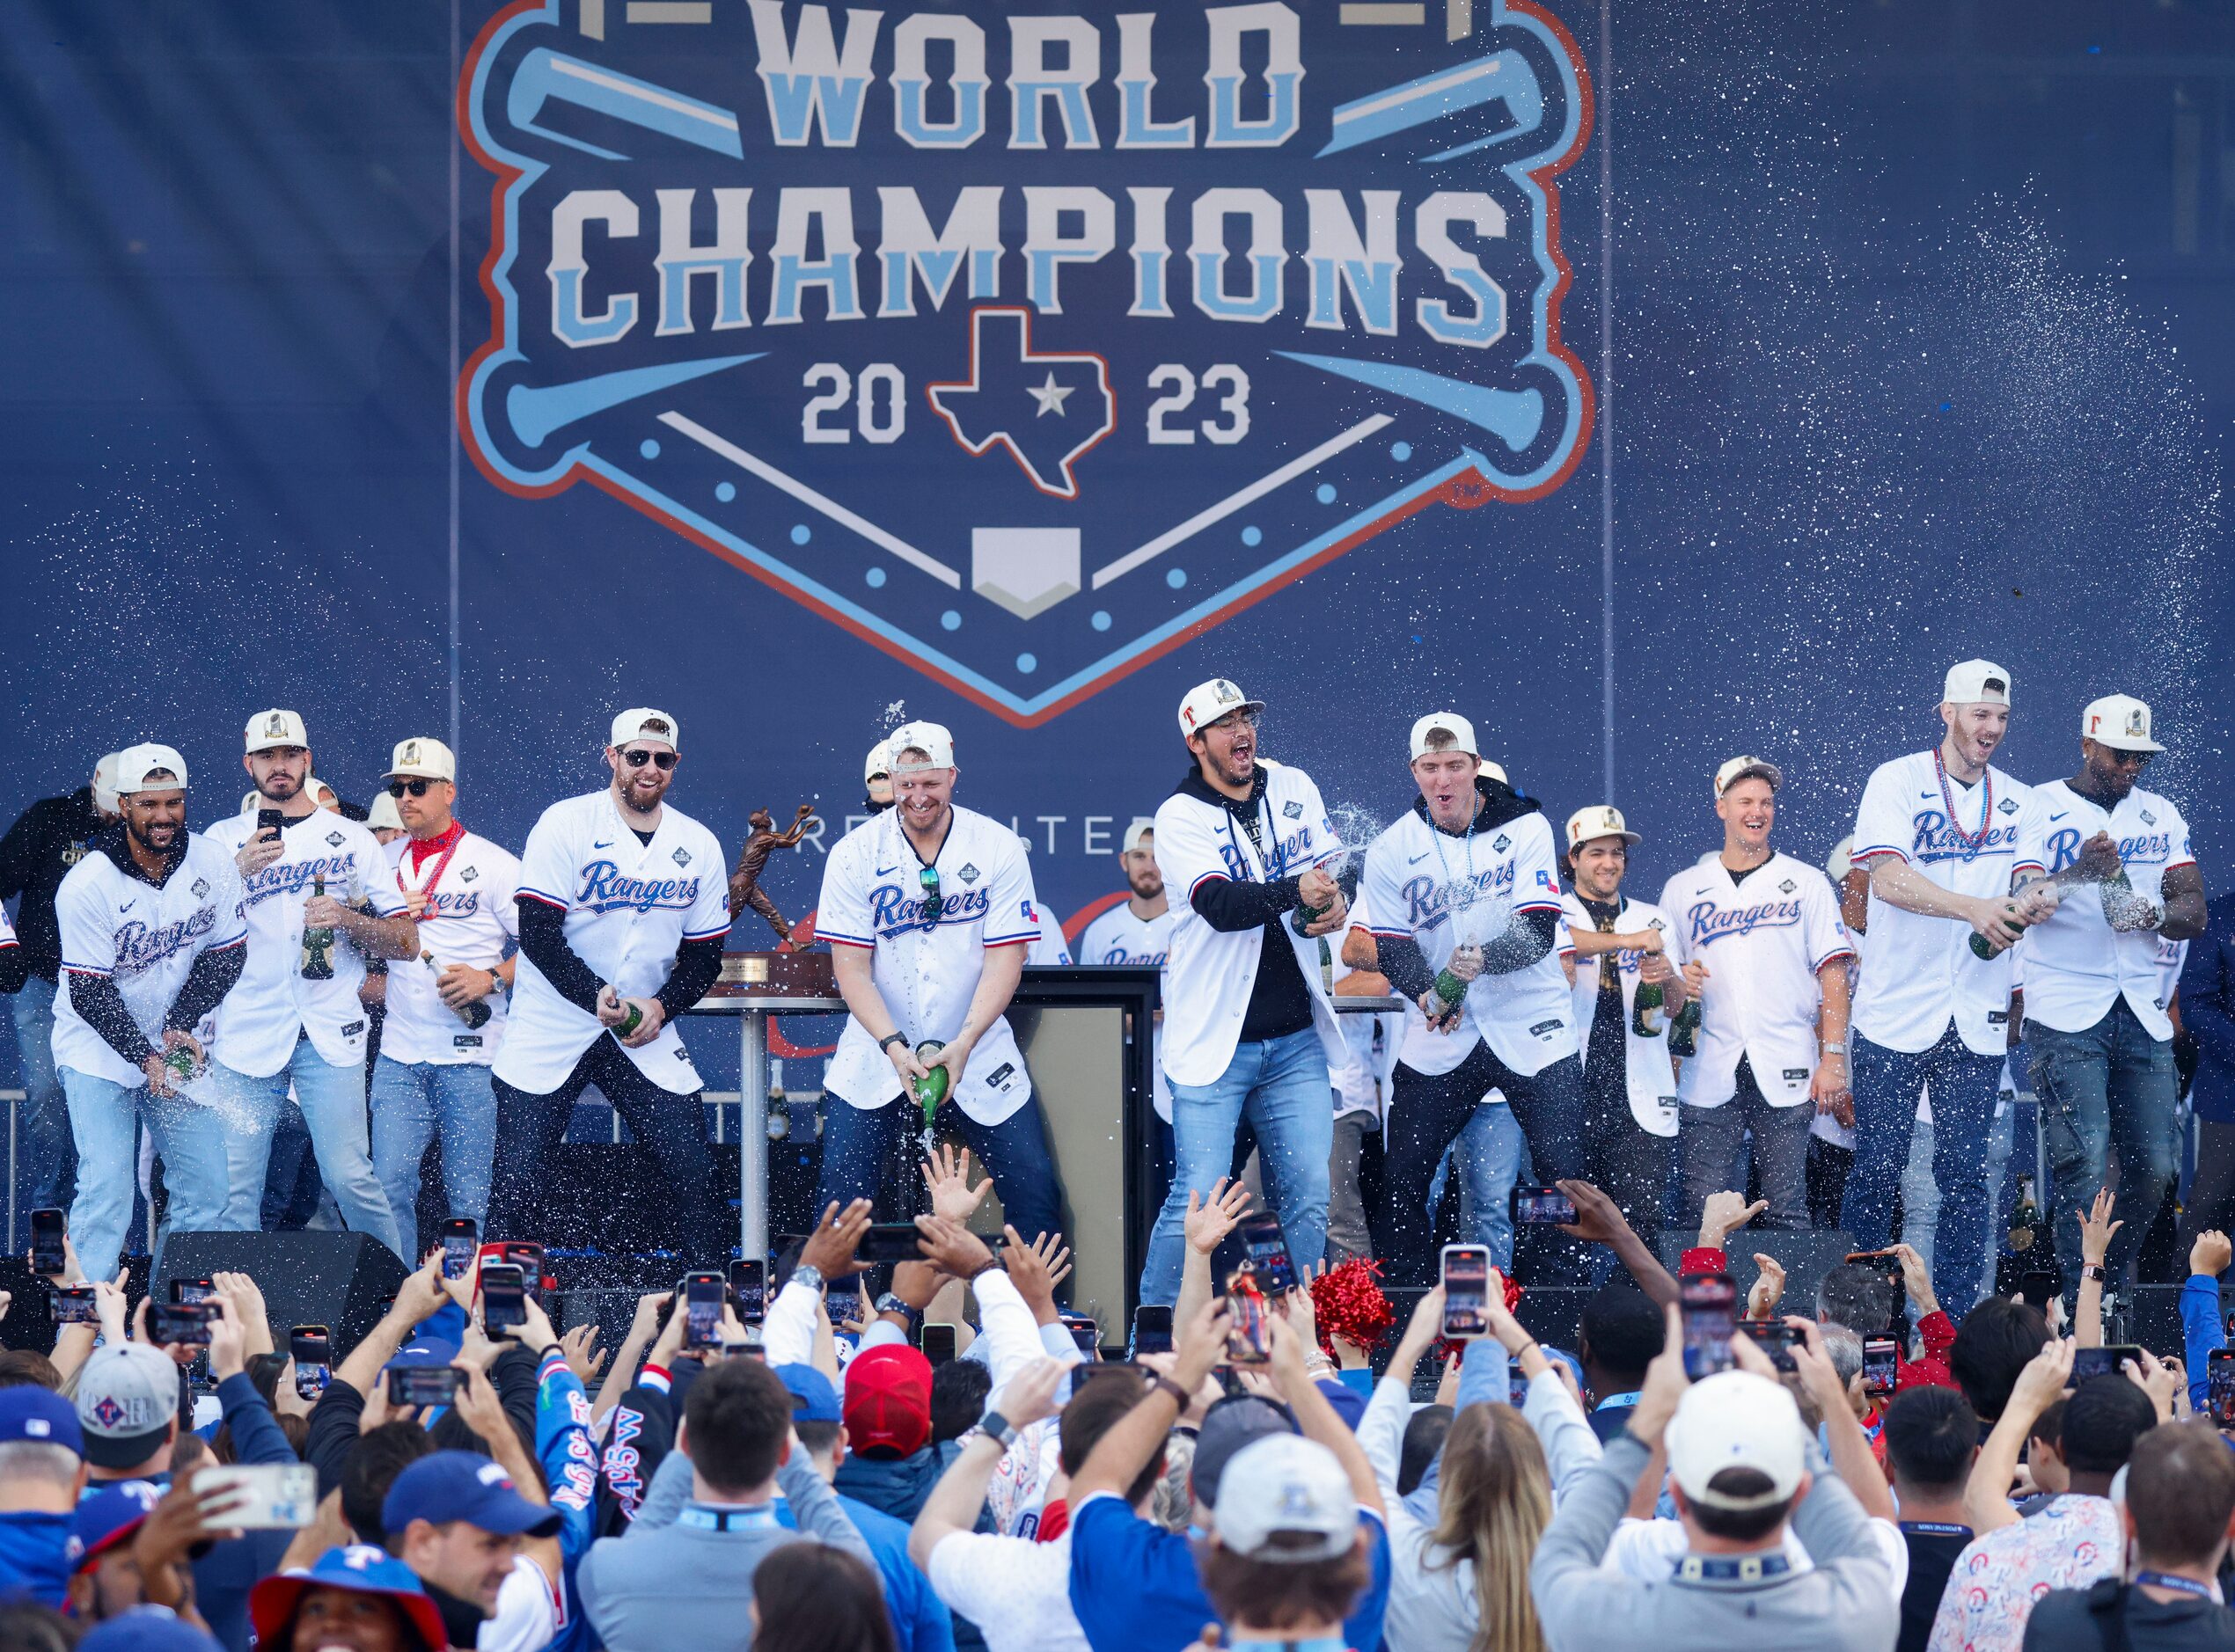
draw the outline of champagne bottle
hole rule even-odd
[[[1975,956],[1983,961],[1991,960],[2007,948],[1990,941],[1975,932],[1969,938],[1970,949]],[[2005,903],[2005,915],[2013,922],[2017,921],[2018,908],[2014,903]]]
[[[2030,1175],[2020,1175],[2018,1198],[2010,1214],[2007,1232],[2007,1246],[2012,1254],[2021,1254],[2030,1249],[2034,1243],[2040,1218],[2034,1195],[2034,1179]]]
[[[170,1048],[165,1053],[164,1059],[172,1074],[174,1085],[187,1082],[194,1077],[195,1066],[194,1052],[188,1047],[182,1045]]]
[[[624,1038],[634,1034],[641,1024],[643,1018],[643,1011],[634,1001],[624,1000],[625,1019],[614,1030],[617,1035]]]
[[[1688,998],[1670,1027],[1668,1049],[1672,1056],[1690,1057],[1696,1054],[1696,1035],[1702,1021],[1701,1000],[1696,996]]]
[[[487,1023],[494,1012],[484,998],[472,999],[464,1008],[455,1012],[469,1029],[477,1030]],[[439,978],[443,969],[431,951],[422,950],[421,961],[434,976]]]
[[[1325,906],[1308,906],[1301,904],[1288,913],[1288,922],[1294,933],[1301,937],[1304,936],[1309,925],[1315,921],[1329,909]]]
[[[1660,983],[1641,981],[1637,987],[1633,1001],[1630,1029],[1634,1035],[1645,1038],[1660,1036],[1664,1029],[1664,992]]]
[[[1432,989],[1439,1004],[1446,1012],[1463,1004],[1469,983],[1457,976],[1447,964],[1436,974]],[[1479,948],[1469,942],[1455,948],[1452,957],[1456,958],[1462,953],[1479,956]]]
[[[929,1065],[927,1071],[914,1082],[914,1096],[922,1110],[926,1129],[929,1128],[937,1108],[948,1093],[950,1074],[944,1065]],[[945,1048],[942,1041],[926,1040],[916,1045],[914,1052],[920,1063],[931,1064]]]
[[[306,926],[302,934],[299,972],[303,979],[316,981],[334,979],[333,958],[336,935],[332,926]],[[318,874],[312,879],[312,896],[324,897],[326,892],[323,874]]]

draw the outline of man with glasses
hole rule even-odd
[[[489,1072],[507,1027],[506,996],[517,967],[507,946],[518,940],[520,862],[508,851],[465,828],[454,816],[455,757],[445,743],[416,736],[394,747],[385,799],[396,811],[407,835],[388,847],[393,878],[419,927],[420,959],[398,962],[387,974],[385,1026],[370,1085],[372,1163],[407,1242],[414,1240],[422,1158],[430,1136],[440,1129],[446,1213],[486,1227],[497,1111]],[[422,1255],[425,1246],[411,1242],[407,1254]]]
[[[1330,867],[1344,849],[1317,788],[1301,768],[1257,762],[1258,703],[1223,677],[1198,684],[1182,700],[1177,722],[1193,764],[1154,815],[1153,848],[1166,888],[1186,892],[1170,930],[1162,1058],[1173,1100],[1176,1169],[1151,1238],[1139,1299],[1169,1306],[1178,1296],[1188,1202],[1229,1173],[1237,1127],[1246,1117],[1257,1137],[1265,1191],[1294,1259],[1315,1262],[1325,1251],[1333,1131],[1330,1070],[1348,1059],[1320,963],[1319,938],[1343,929],[1349,910]]]
[[[938,724],[915,721],[896,729],[885,742],[896,807],[854,830],[830,852],[816,919],[818,936],[831,942],[836,981],[850,1013],[829,1066],[817,1209],[869,1196],[886,1216],[905,1216],[912,1206],[908,1139],[936,1129],[957,1131],[990,1174],[1009,1224],[1026,1237],[1059,1231],[1061,1191],[1028,1072],[1004,1014],[1041,925],[1024,846],[1007,824],[953,803],[957,771],[951,734]]]
[[[2138,775],[2158,752],[2148,705],[2128,695],[2109,695],[2088,704],[2082,717],[2082,769],[2072,778],[2035,786],[2020,817],[2015,872],[2020,889],[2048,893],[2055,910],[2027,931],[2024,965],[2025,1045],[2048,1147],[2055,1239],[2070,1297],[2081,1277],[2079,1223],[2105,1180],[2108,1151],[2115,1144],[2119,1159],[2118,1205],[2121,1224],[2097,1274],[2123,1280],[2174,1181],[2176,1079],[2158,941],[2188,941],[2203,933],[2207,908],[2186,822],[2168,799],[2137,787]]]
[[[493,1068],[498,1138],[505,1144],[491,1188],[491,1226],[509,1238],[531,1239],[550,1231],[548,1160],[564,1137],[577,1097],[593,1084],[656,1159],[663,1187],[671,1191],[684,1255],[711,1260],[731,1250],[713,1221],[700,1078],[672,1022],[717,980],[728,925],[726,857],[711,830],[663,802],[680,756],[677,720],[656,708],[632,708],[613,718],[605,757],[613,777],[608,788],[553,804],[530,832],[520,867],[517,974],[508,1028]]]

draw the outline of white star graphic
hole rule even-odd
[[[1059,385],[1051,369],[1043,385],[1037,387],[1027,386],[1027,392],[1037,405],[1037,417],[1052,413],[1063,417],[1065,399],[1073,392],[1074,387]]]

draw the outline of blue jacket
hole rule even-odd
[[[68,1580],[73,1569],[72,1543],[73,1520],[72,1515],[26,1512],[0,1513],[0,1598],[21,1593],[57,1610],[64,1606]]]
[[[539,1363],[536,1400],[536,1448],[553,1506],[564,1518],[558,1536],[561,1552],[565,1625],[549,1644],[549,1652],[574,1652],[597,1644],[580,1597],[577,1576],[580,1563],[593,1540],[599,1458],[590,1432],[591,1406],[581,1383],[568,1365],[563,1351],[555,1346],[546,1351]]]
[[[2195,1274],[2186,1279],[2178,1302],[2184,1331],[2184,1357],[2192,1409],[2202,1414],[2209,1412],[2209,1363],[2211,1353],[2225,1347],[2225,1333],[2221,1320],[2219,1281],[2210,1275]]]
[[[953,1652],[955,1636],[952,1615],[934,1594],[923,1573],[916,1567],[908,1553],[909,1525],[853,1498],[841,1495],[836,1499],[875,1556],[898,1652]],[[777,1515],[781,1524],[795,1529],[796,1522],[787,1498],[780,1503]]]
[[[838,1466],[834,1488],[841,1496],[863,1502],[903,1523],[912,1524],[936,1484],[961,1451],[959,1444],[950,1441],[927,1446],[903,1458],[873,1458],[850,1452]],[[990,1530],[990,1517],[981,1515],[981,1529]]]
[[[2220,1123],[2235,1123],[2235,892],[2209,903],[2206,932],[2191,943],[2179,981],[2179,1005],[2181,1025],[2195,1039],[2199,1060],[2193,1084],[2192,1102],[2197,1117]]]

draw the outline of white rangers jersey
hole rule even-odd
[[[1460,945],[1486,945],[1504,933],[1520,913],[1561,911],[1557,856],[1550,823],[1537,810],[1457,837],[1437,830],[1417,805],[1381,833],[1368,849],[1361,885],[1374,917],[1371,932],[1379,939],[1413,939],[1430,969],[1439,969]],[[1467,990],[1461,1028],[1450,1034],[1431,1033],[1423,1020],[1407,1037],[1403,1060],[1414,1071],[1433,1075],[1453,1071],[1465,1059],[1478,1034],[1505,1065],[1524,1078],[1578,1050],[1569,987],[1560,963],[1557,925],[1554,948],[1518,971],[1479,975]]]
[[[1169,989],[1167,968],[1175,913],[1169,909],[1154,917],[1143,919],[1134,915],[1127,900],[1096,917],[1081,934],[1077,948],[1078,961],[1085,966],[1154,966],[1160,970],[1160,1000]],[[1161,1014],[1154,1027],[1154,1104],[1158,1116],[1168,1123],[1171,1121],[1171,1097],[1163,1066],[1163,1027]]]
[[[2170,1039],[2169,987],[2163,979],[2155,932],[2112,932],[2104,912],[2099,885],[2063,887],[2055,915],[2028,930],[2022,941],[2026,1016],[2057,1030],[2078,1033],[2094,1026],[2121,996],[2154,1039]],[[2187,822],[2168,799],[2136,787],[2108,813],[2058,779],[2034,788],[2019,827],[2017,868],[2053,875],[2073,864],[2083,844],[2099,830],[2111,835],[2135,894],[2163,907],[2163,881],[2168,869],[2195,864]]]
[[[816,923],[817,934],[832,944],[870,950],[872,979],[896,1025],[912,1046],[929,1039],[945,1042],[960,1031],[991,947],[1035,945],[1042,932],[1025,848],[1007,825],[970,809],[953,807],[950,827],[934,859],[940,905],[934,920],[926,922],[929,892],[922,863],[892,810],[881,814],[842,838],[827,858]],[[971,1119],[989,1126],[1007,1119],[1031,1097],[1030,1080],[1005,1016],[995,1019],[973,1048],[952,1097]],[[899,1075],[869,1034],[849,1014],[825,1075],[826,1090],[859,1109],[879,1107],[903,1093]]]
[[[531,830],[520,864],[518,895],[564,911],[564,939],[590,970],[623,998],[654,997],[667,982],[683,942],[722,936],[728,932],[726,860],[712,831],[667,803],[649,844],[627,825],[609,789],[553,803]],[[558,1089],[594,1041],[606,1031],[595,1015],[565,998],[524,953],[517,965],[509,1026],[494,1066],[495,1077],[524,1091],[542,1095]],[[702,1083],[672,1020],[648,1045],[623,1050],[647,1078],[674,1094],[696,1092]]]
[[[1191,903],[1195,890],[1216,880],[1277,883],[1341,857],[1344,848],[1315,783],[1299,768],[1264,762],[1265,786],[1257,803],[1260,847],[1222,804],[1183,788],[1165,799],[1154,817],[1154,853],[1173,904],[1174,920],[1166,971],[1165,1071],[1173,1082],[1200,1086],[1216,1081],[1232,1063],[1256,982],[1262,948],[1262,927],[1225,932],[1213,929]],[[1297,935],[1283,914],[1278,920],[1295,954],[1325,1056],[1331,1068],[1346,1059],[1346,1050],[1320,969],[1319,939]]]
[[[1817,1019],[1821,999],[1815,971],[1829,960],[1848,960],[1853,953],[1831,884],[1823,873],[1784,853],[1777,853],[1736,883],[1718,858],[1685,869],[1668,881],[1659,904],[1678,931],[1683,959],[1706,967],[1696,1055],[1683,1063],[1677,1092],[1681,1102],[1696,1107],[1722,1106],[1735,1095],[1738,1062],[1745,1056],[1764,1098],[1773,1107],[1807,1102],[1818,1053]]]
[[[1668,1046],[1667,1022],[1674,1018],[1665,1013],[1659,1034],[1641,1038],[1633,1029],[1633,1013],[1644,953],[1625,951],[1614,954],[1621,984],[1628,1102],[1635,1122],[1645,1133],[1673,1138],[1678,1132],[1676,1083]],[[1619,897],[1620,912],[1615,925],[1618,932],[1658,932],[1663,939],[1664,957],[1680,971],[1686,959],[1677,925],[1652,903]],[[1601,957],[1578,956],[1572,998],[1579,1049],[1586,1050],[1597,1012]],[[1596,931],[1596,923],[1572,890],[1563,900],[1564,925],[1579,932]]]
[[[1910,1054],[1927,1050],[1945,1034],[1952,1017],[1965,1047],[1980,1055],[1999,1055],[2006,1046],[2012,952],[1982,961],[1971,950],[1972,928],[1964,921],[1917,915],[1884,901],[1872,890],[1867,910],[1868,947],[1854,1005],[1853,1027],[1877,1045]],[[2008,895],[2017,859],[2018,823],[2031,789],[1995,768],[1969,788],[1944,775],[1936,749],[1896,758],[1877,768],[1865,787],[1857,817],[1851,859],[1859,867],[1885,856],[1897,857],[1940,888],[1973,897]]]
[[[53,1050],[55,1064],[129,1088],[144,1085],[145,1072],[120,1055],[80,1013],[73,1000],[73,977],[109,977],[143,1034],[160,1050],[167,1016],[202,953],[243,946],[246,937],[242,887],[229,851],[201,834],[185,833],[185,855],[160,888],[118,866],[99,843],[70,869],[57,889],[55,904],[62,953],[60,983],[54,1004]]]
[[[380,917],[394,917],[406,911],[382,847],[365,825],[322,808],[283,825],[282,858],[244,881],[248,939],[243,975],[218,1011],[212,1056],[247,1077],[269,1077],[288,1064],[300,1034],[307,1034],[319,1058],[333,1065],[363,1065],[370,1017],[357,994],[365,975],[365,959],[348,935],[336,929],[330,979],[309,981],[300,976],[303,909],[321,878],[327,895],[349,907],[369,906]],[[256,833],[253,812],[219,820],[205,835],[231,857]]]
[[[409,852],[413,839],[399,838],[386,847],[393,877],[407,899],[415,893],[426,899],[418,917],[420,949],[436,959],[432,967],[420,960],[396,961],[389,969],[381,1052],[399,1064],[490,1064],[502,1043],[508,1020],[507,993],[501,987],[484,1000],[491,1017],[473,1030],[443,1002],[436,989],[441,969],[454,964],[492,970],[517,939],[520,862],[508,851],[475,833],[464,832],[454,846],[436,849],[414,866]]]

